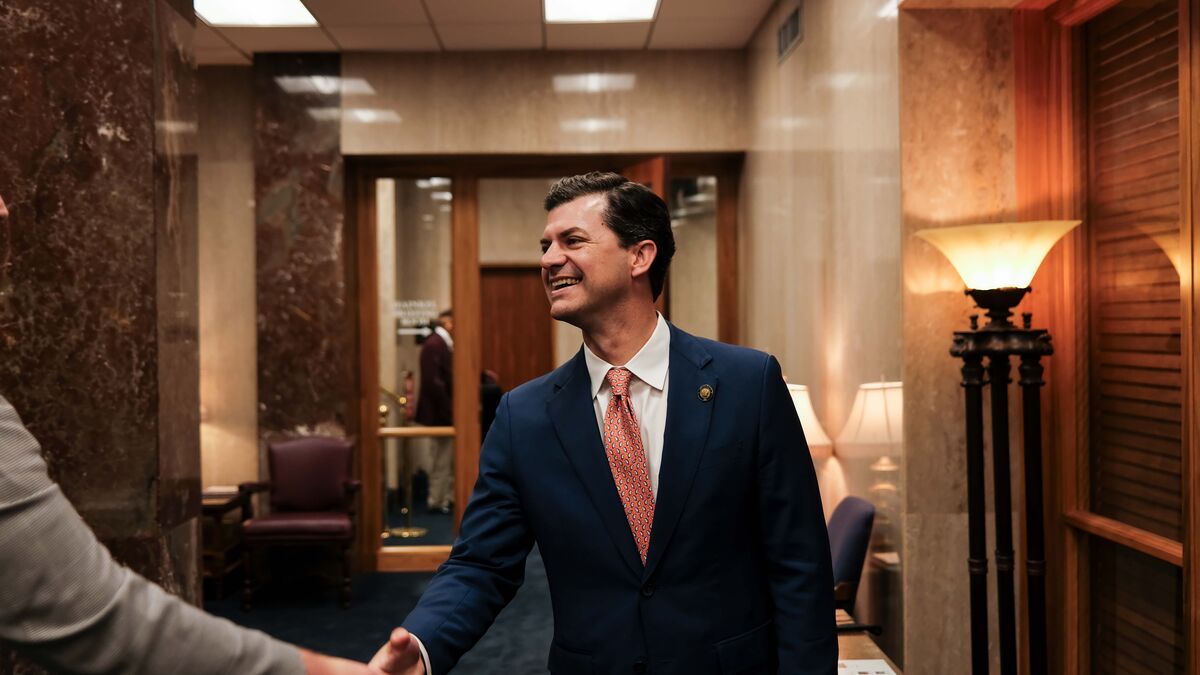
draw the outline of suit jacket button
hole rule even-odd
[[[636,673],[642,673],[646,672],[647,668],[647,661],[645,657],[638,657],[635,661],[633,665],[633,671]]]
[[[648,598],[654,595],[655,589],[654,585],[651,583],[647,583],[641,587],[641,595]]]

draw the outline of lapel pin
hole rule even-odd
[[[698,393],[700,400],[705,402],[709,401],[712,397],[714,393],[714,388],[706,383],[699,388]]]

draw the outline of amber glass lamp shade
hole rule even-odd
[[[932,244],[947,257],[967,286],[967,292],[981,309],[985,309],[990,320],[985,329],[1008,329],[1014,327],[1009,320],[1012,310],[1029,290],[1032,279],[1048,252],[1058,240],[1082,221],[1076,220],[998,223],[918,230],[916,235]]]

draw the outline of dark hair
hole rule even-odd
[[[662,292],[668,268],[675,251],[675,244],[671,228],[669,211],[663,199],[645,186],[612,172],[592,172],[560,179],[551,188],[544,201],[546,212],[585,195],[606,194],[607,202],[603,217],[604,224],[616,234],[622,246],[627,248],[641,241],[650,240],[656,244],[657,252],[649,272],[649,277],[653,298],[657,299]]]
[[[438,319],[447,318],[453,318],[453,313],[451,309],[445,309],[438,314]]]

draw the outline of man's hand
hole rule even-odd
[[[381,675],[385,674],[400,675],[426,675],[424,665],[419,647],[409,632],[402,628],[396,628],[392,633],[388,642],[377,653],[368,664],[368,668],[371,675]]]
[[[304,649],[300,649],[301,658],[307,675],[370,675],[371,672],[365,664],[315,653]]]

